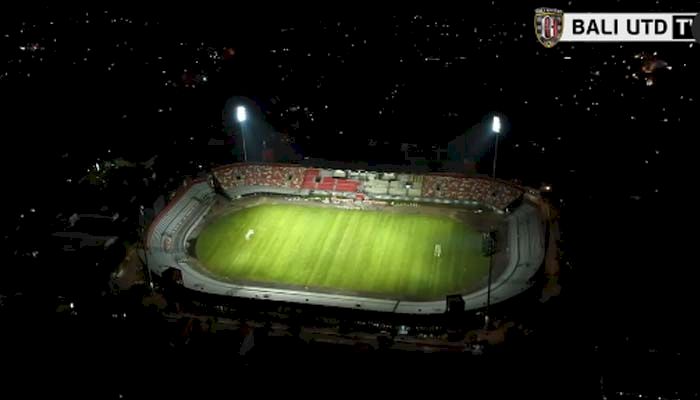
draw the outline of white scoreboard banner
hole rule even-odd
[[[659,42],[684,41],[691,42],[695,40],[692,33],[692,23],[697,13],[563,13],[563,26],[561,42],[573,41],[586,42]]]
[[[700,24],[698,14],[690,12],[682,13],[566,13],[558,9],[548,8],[540,8],[535,11],[535,33],[538,40],[546,47],[552,47],[559,42],[691,42],[699,40]]]

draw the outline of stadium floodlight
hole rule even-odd
[[[245,137],[245,125],[244,123],[247,119],[247,112],[245,106],[236,106],[236,117],[237,121],[241,124],[241,134],[243,142],[244,159],[247,163],[247,153]]]
[[[495,179],[496,175],[496,166],[498,150],[498,146],[499,138],[502,128],[502,124],[501,117],[495,114],[492,118],[491,127],[491,131],[496,135],[495,139],[495,143],[493,165],[492,177]]]
[[[236,118],[238,122],[245,122],[247,118],[246,108],[243,106],[238,106],[236,109]]]
[[[492,122],[492,131],[497,134],[500,133],[501,129],[501,120],[499,116],[494,116]]]
[[[492,174],[492,178],[496,180],[496,173],[498,149],[498,145],[502,128],[502,122],[500,116],[494,115],[492,118],[491,129],[492,133],[495,133],[494,153]],[[493,263],[493,254],[491,254],[489,258],[488,280],[487,289],[487,298],[485,318],[485,328],[488,329],[490,324],[490,315],[491,293]]]

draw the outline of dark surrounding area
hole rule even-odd
[[[227,383],[211,391],[235,390],[249,375],[272,381],[305,370],[308,381],[322,371],[336,377],[431,372],[424,385],[461,388],[462,394],[504,395],[508,390],[553,398],[698,398],[697,378],[692,378],[698,355],[696,328],[695,187],[697,183],[693,154],[699,97],[699,43],[563,43],[547,50],[533,38],[533,10],[542,5],[583,12],[700,11],[698,1],[646,1],[586,2],[577,0],[551,3],[484,1],[465,3],[465,9],[361,9],[345,5],[338,11],[203,5],[61,8],[55,5],[9,10],[0,16],[0,97],[4,127],[1,163],[4,173],[0,290],[1,346],[18,376],[60,375],[66,391],[86,393],[93,398],[131,398],[180,392],[184,368],[194,377]],[[168,196],[188,176],[205,176],[209,168],[241,158],[239,135],[226,104],[247,103],[252,109],[251,160],[393,166],[416,170],[469,170],[490,174],[493,142],[483,124],[495,112],[507,121],[498,149],[498,176],[536,187],[551,185],[550,200],[562,211],[562,296],[527,315],[538,324],[538,335],[514,340],[481,358],[452,353],[438,355],[303,342],[293,337],[258,339],[259,354],[247,361],[238,356],[242,327],[215,334],[204,329],[192,346],[175,346],[179,324],[141,306],[136,292],[107,296],[109,276],[141,234],[142,224],[159,196]],[[80,245],[56,232],[75,232],[118,238],[114,244]],[[448,149],[448,143],[469,147],[464,159]],[[55,312],[72,301],[80,305],[78,313]],[[663,60],[669,67],[648,71],[648,60]],[[410,380],[387,380],[392,386],[409,391]],[[257,305],[237,304],[257,316]],[[405,159],[409,143],[415,160]]]

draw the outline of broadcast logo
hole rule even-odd
[[[561,10],[549,8],[538,8],[535,12],[535,28],[538,41],[546,47],[551,48],[561,39],[563,32],[564,13]]]
[[[692,42],[698,40],[698,13],[565,13],[561,10],[550,8],[537,8],[535,12],[535,32],[538,41],[548,49],[560,42]]]

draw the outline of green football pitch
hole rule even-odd
[[[243,209],[220,217],[204,228],[196,242],[196,254],[203,266],[215,275],[234,281],[271,283],[346,293],[350,292],[379,298],[399,298],[420,301],[442,299],[445,295],[459,293],[482,282],[488,271],[488,258],[481,256],[481,235],[469,226],[447,217],[389,212],[355,210],[287,204],[265,204]]]

